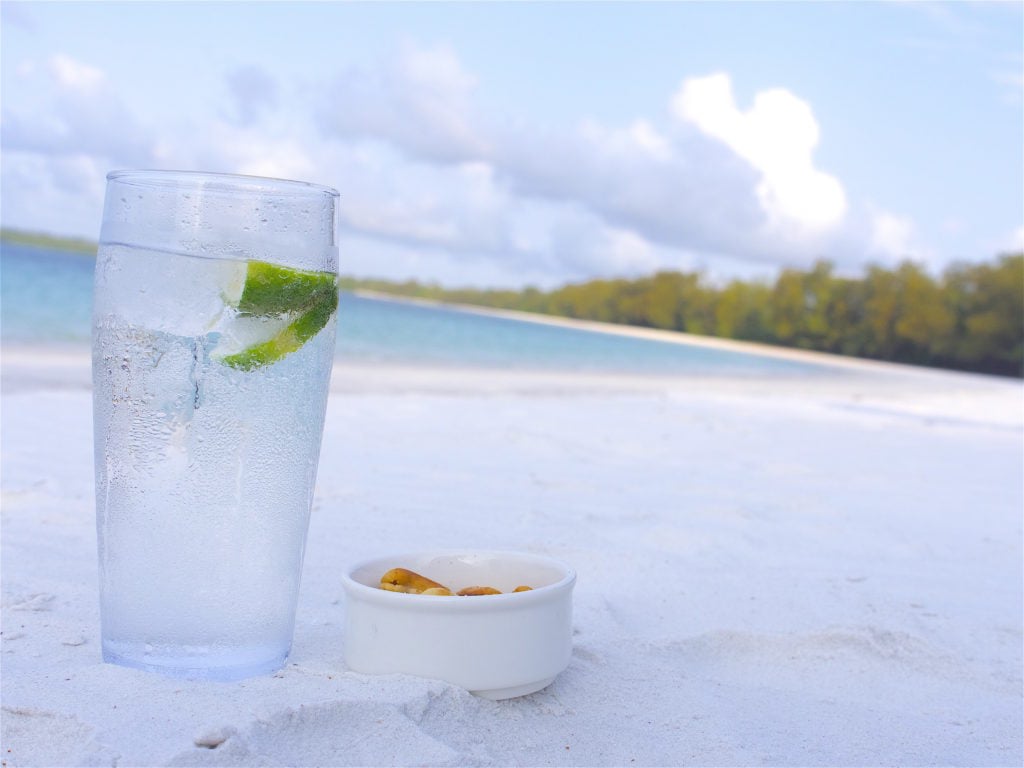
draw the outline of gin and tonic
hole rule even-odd
[[[122,172],[110,174],[95,276],[93,347],[95,460],[103,657],[106,661],[194,678],[231,680],[272,670],[282,665],[290,649],[306,533],[312,502],[333,356],[338,292],[334,218],[336,193],[324,187],[270,179],[172,172]]]

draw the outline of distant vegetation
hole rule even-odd
[[[95,255],[97,248],[96,242],[81,238],[64,237],[4,228],[0,230],[0,241],[85,254]]]
[[[531,287],[520,290],[453,289],[414,281],[396,282],[370,279],[342,278],[342,289],[371,290],[395,295],[686,332],[882,360],[1020,377],[1024,377],[1024,254],[1007,254],[990,263],[953,265],[937,278],[910,261],[891,269],[871,265],[862,278],[839,277],[829,261],[819,261],[809,270],[786,269],[772,282],[734,280],[723,286],[712,286],[700,272],[685,273],[668,271],[637,279],[600,279],[544,291]],[[2,241],[94,254],[95,242],[3,229],[0,233]]]
[[[710,286],[701,273],[662,272],[639,279],[596,280],[545,291],[530,287],[520,291],[506,290],[449,289],[414,282],[344,279],[343,288],[369,289],[392,294],[716,336],[881,360],[1021,377],[1024,373],[1024,253],[1000,256],[993,264],[955,264],[936,279],[915,263],[906,262],[892,269],[872,265],[862,278],[837,277],[830,261],[819,261],[808,271],[785,269],[773,283],[735,280],[721,287]]]

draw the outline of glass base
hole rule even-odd
[[[290,651],[290,647],[267,656],[267,649],[251,649],[222,651],[214,655],[190,653],[185,652],[180,655],[146,653],[144,649],[130,648],[116,649],[115,644],[104,641],[102,655],[104,662],[161,674],[166,676],[192,680],[230,682],[274,672],[283,666]]]
[[[474,695],[491,700],[500,700],[524,696],[540,690],[548,686],[554,681],[555,677],[553,676],[547,678],[518,686],[500,689],[479,690],[469,691]]]

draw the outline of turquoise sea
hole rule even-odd
[[[355,362],[579,371],[707,376],[819,375],[831,373],[832,368],[771,357],[619,336],[586,330],[547,325],[442,307],[341,293],[336,357]],[[0,336],[5,344],[90,344],[93,257],[32,246],[4,243],[0,249],[0,296],[2,313]]]

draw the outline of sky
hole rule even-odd
[[[937,274],[951,263],[989,261],[1024,244],[1024,3],[828,2],[422,2],[0,3],[0,221],[5,227],[97,238],[107,171],[126,168],[186,169],[292,178],[331,186],[339,190],[339,242],[343,274],[483,287],[551,286],[597,278],[641,276],[660,270],[702,270],[712,281],[771,278],[784,268],[805,268],[825,257],[844,275],[911,259]]]

